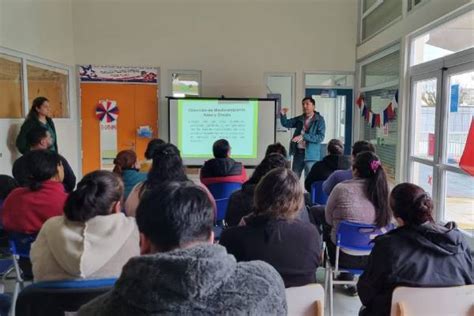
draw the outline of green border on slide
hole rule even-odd
[[[253,127],[253,144],[252,153],[248,155],[232,155],[233,158],[257,158],[258,143],[258,121],[259,105],[259,101],[249,101],[249,103],[253,108],[253,118],[254,122]],[[191,100],[178,100],[178,142],[177,146],[182,153],[182,158],[207,158],[212,157],[212,154],[196,154],[186,155],[182,147],[183,140],[182,129],[182,123],[183,107],[185,102]],[[204,101],[200,100],[192,100],[195,102],[204,102],[208,104],[209,100]],[[217,102],[220,100],[214,100]]]

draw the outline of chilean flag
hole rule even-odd
[[[471,123],[464,150],[463,154],[461,157],[459,164],[460,168],[462,169],[472,176],[474,176],[474,116],[471,121]]]

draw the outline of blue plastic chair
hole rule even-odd
[[[29,281],[33,279],[31,271],[30,253],[31,245],[35,240],[38,234],[27,234],[15,232],[8,232],[8,241],[14,268],[15,274],[15,286],[12,299],[12,310],[15,310],[16,301],[19,294],[21,290],[23,290],[25,281]]]
[[[238,182],[224,182],[222,183],[218,183],[210,184],[207,186],[209,190],[213,196],[216,200],[220,199],[229,198],[232,193],[242,188],[242,184]]]
[[[348,269],[339,266],[339,259],[340,251],[344,251],[344,252],[354,256],[365,256],[369,255],[374,245],[371,241],[376,237],[386,233],[395,227],[391,224],[382,228],[378,228],[374,225],[357,223],[346,221],[341,221],[337,229],[335,263],[334,268],[330,262],[329,257],[327,254],[325,280],[325,285],[326,289],[329,293],[328,297],[330,310],[329,315],[333,316],[333,288],[334,284],[341,284],[354,285],[358,282],[355,280],[337,280],[338,274],[342,272],[348,272],[354,275],[358,276],[364,272],[360,269]]]
[[[229,201],[229,198],[221,198],[223,199],[219,199],[215,200],[217,208],[217,214],[216,219],[217,223],[224,220],[226,215],[228,205]]]
[[[58,281],[49,281],[33,283],[27,287],[19,294],[18,301],[15,312],[16,316],[30,316],[34,315],[39,316],[47,316],[65,315],[65,312],[76,312],[80,307],[96,297],[108,292],[114,285],[117,279],[115,278],[108,278],[106,279],[72,280]]]
[[[322,205],[326,205],[328,197],[324,192],[322,188],[322,185],[324,181],[317,181],[311,184],[311,200],[314,206],[316,204]]]

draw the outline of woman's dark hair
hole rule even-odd
[[[155,151],[160,145],[165,144],[165,140],[164,142],[162,139],[157,138],[150,140],[147,146],[146,150],[144,154],[145,158],[149,160],[153,159],[154,153]]]
[[[132,150],[124,150],[119,152],[113,162],[114,163],[114,167],[113,172],[118,174],[121,175],[123,171],[127,169],[131,169],[135,167],[137,161],[137,157],[136,153]]]
[[[359,153],[363,152],[368,151],[375,153],[375,149],[374,145],[369,142],[365,140],[363,140],[355,142],[352,148],[352,156],[356,157]]]
[[[185,246],[190,243],[195,242],[204,242],[208,240],[211,234],[214,221],[214,208],[206,192],[201,188],[189,182],[167,182],[145,193],[138,207],[136,215],[136,219],[139,231],[149,238],[153,245],[157,246],[160,251],[169,251],[173,249]]]
[[[289,161],[282,155],[278,153],[272,153],[264,158],[260,164],[256,167],[252,175],[248,181],[245,182],[248,184],[257,184],[263,176],[273,169],[278,168],[289,168]]]
[[[64,212],[66,218],[72,221],[85,222],[96,216],[110,214],[114,203],[121,201],[123,195],[124,187],[123,183],[119,176],[113,172],[102,170],[98,170],[85,175],[82,180],[78,183],[76,190],[70,193],[65,203]]]
[[[28,119],[38,119],[38,112],[37,110],[45,103],[43,102],[50,101],[46,98],[41,96],[36,98],[35,98],[32,103],[32,105],[29,112],[27,116]]]
[[[294,218],[303,205],[303,190],[298,178],[295,173],[287,168],[276,168],[267,173],[260,181],[257,185],[254,195],[255,214],[265,216],[276,219],[290,219]]]
[[[366,179],[367,183],[366,188],[366,193],[369,199],[372,203],[376,211],[376,225],[379,227],[383,227],[389,224],[391,217],[390,210],[388,204],[388,185],[385,172],[380,160],[376,154],[368,150],[357,155],[352,168],[357,170],[358,174],[358,177]]]
[[[327,150],[330,155],[343,155],[344,150],[344,146],[342,142],[338,139],[331,139],[328,144],[327,149]]]
[[[424,191],[423,188],[411,183],[401,183],[394,187],[390,196],[390,205],[395,217],[401,218],[408,225],[420,225],[428,221],[433,223],[432,213],[434,204],[429,194]]]
[[[215,141],[213,145],[213,154],[215,158],[227,158],[229,152],[231,147],[230,146],[229,142],[225,139],[220,139],[216,141]]]
[[[178,149],[175,145],[167,143],[159,146],[156,149],[153,158],[153,163],[146,180],[140,191],[140,196],[144,190],[150,190],[164,182],[179,181],[187,181],[189,180],[186,174],[184,166]]]
[[[16,180],[10,176],[6,175],[0,175],[0,200],[5,200],[10,193],[14,189],[18,187],[18,184]]]
[[[60,156],[55,152],[48,150],[33,150],[25,154],[25,164],[28,168],[27,172],[29,176],[27,180],[27,186],[33,191],[37,191],[40,189],[43,182],[52,178],[58,173],[58,167],[61,163]]]
[[[268,145],[267,149],[266,150],[265,156],[267,156],[273,153],[278,153],[284,156],[284,157],[288,157],[286,148],[280,143],[278,142],[273,144]]]

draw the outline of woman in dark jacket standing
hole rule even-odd
[[[38,97],[33,100],[32,106],[22,126],[19,134],[16,140],[16,145],[19,151],[23,154],[30,150],[27,141],[26,136],[30,130],[34,127],[41,126],[47,128],[51,136],[52,140],[52,144],[49,149],[58,153],[57,138],[55,127],[53,121],[51,117],[49,117],[50,111],[50,107],[48,98],[42,97]]]
[[[321,238],[315,226],[301,221],[296,217],[303,204],[303,190],[295,173],[286,168],[276,168],[261,179],[255,190],[254,203],[255,209],[254,214],[246,219],[246,225],[229,228],[222,233],[220,244],[227,248],[228,253],[234,255],[238,261],[262,260],[273,266],[283,278],[286,287],[302,286],[307,284],[316,282],[315,273],[321,259]]]
[[[373,316],[390,314],[392,292],[396,286],[425,287],[446,287],[473,284],[473,263],[469,248],[466,241],[452,221],[445,226],[437,225],[432,219],[433,202],[430,197],[422,188],[410,183],[403,183],[396,186],[393,190],[390,197],[390,205],[400,227],[375,239],[375,245],[369,258],[369,264],[361,276],[357,285],[360,299],[365,307],[361,311],[360,315],[369,315]]]

